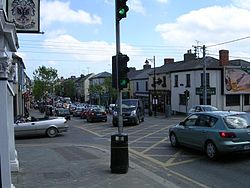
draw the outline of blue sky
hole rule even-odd
[[[130,58],[128,65],[137,69],[142,69],[146,59],[151,59],[155,56],[157,66],[163,65],[164,58],[174,58],[176,61],[183,60],[183,54],[196,45],[216,46],[207,48],[206,54],[218,58],[219,49],[225,49],[229,50],[230,59],[244,59],[250,61],[250,48],[249,44],[250,40],[250,26],[249,22],[250,16],[250,1],[242,0],[134,0],[128,0],[129,9],[126,19],[122,19],[120,23],[121,52],[127,54]],[[112,69],[111,64],[112,55],[116,54],[115,43],[115,14],[114,4],[115,0],[41,0],[41,30],[46,34],[24,34],[18,33],[19,47],[17,54],[22,57],[26,67],[26,72],[31,79],[33,78],[33,71],[40,66],[52,67],[58,70],[59,77],[79,76],[80,74],[97,73],[105,71],[111,72]],[[221,45],[215,45],[217,44],[247,37],[246,39]]]

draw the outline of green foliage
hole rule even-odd
[[[39,100],[45,97],[46,93],[52,93],[55,82],[56,81],[58,77],[57,72],[57,70],[50,67],[51,68],[48,68],[44,66],[43,66],[41,67],[40,67],[33,72],[34,81],[33,94],[36,100]]]
[[[65,97],[70,97],[71,99],[75,99],[76,95],[76,90],[74,82],[74,80],[70,79],[65,81],[64,80],[63,87],[64,88],[63,95]]]

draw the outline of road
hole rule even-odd
[[[128,134],[129,144],[129,152],[130,160],[133,164],[138,165],[149,171],[156,178],[161,178],[174,183],[181,187],[200,187],[204,188],[211,187],[222,187],[233,188],[238,187],[245,188],[249,187],[250,181],[249,175],[250,173],[250,154],[248,153],[233,154],[227,155],[216,161],[209,160],[202,152],[183,147],[177,148],[171,148],[168,137],[168,130],[170,126],[175,124],[182,119],[179,117],[166,118],[164,117],[145,117],[145,121],[137,126],[124,126],[124,132]],[[70,129],[68,133],[63,133],[67,136],[60,136],[53,138],[53,142],[57,143],[72,144],[80,144],[89,145],[108,150],[110,150],[110,139],[112,134],[117,133],[117,128],[113,127],[111,117],[109,117],[107,122],[91,123],[77,117],[73,117],[69,122]],[[47,144],[51,142],[51,138],[42,137],[42,138],[17,139],[15,144],[27,144],[31,142],[34,144]]]

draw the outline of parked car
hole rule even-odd
[[[250,151],[250,114],[243,112],[217,111],[209,112],[196,112],[190,115],[185,119],[178,124],[173,126],[169,129],[169,137],[171,145],[175,147],[179,145],[183,145],[204,151],[209,158],[214,159],[219,156],[219,154],[228,152],[245,151]]]
[[[196,112],[211,111],[215,111],[219,110],[215,107],[211,105],[197,105],[193,106],[189,111],[188,114],[190,114]]]
[[[86,120],[89,122],[98,121],[105,121],[106,123],[107,119],[107,114],[105,110],[106,109],[100,108],[93,108],[89,110],[87,114]]]
[[[129,124],[138,125],[141,124],[139,123],[144,121],[144,106],[141,100],[139,99],[123,99],[122,102],[122,109],[123,123],[125,124]],[[113,112],[113,126],[118,126],[118,120],[118,106],[116,106]]]
[[[76,107],[76,108],[73,112],[73,117],[80,117],[82,112],[84,109],[84,107]]]
[[[71,118],[70,113],[68,108],[56,108],[55,113],[55,115],[61,117],[65,117],[66,120],[70,120]]]
[[[31,117],[27,118],[21,117],[15,121],[14,128],[15,136],[19,136],[36,135],[43,134],[48,136],[49,137],[54,137],[58,135],[59,133],[66,132],[68,129],[67,121],[65,118],[61,117],[53,118],[49,119],[48,117],[40,118]]]

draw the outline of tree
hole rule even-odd
[[[105,84],[103,84],[106,91],[109,95],[109,99],[108,103],[110,104],[114,102],[112,101],[115,101],[117,97],[117,95],[116,88],[115,90],[112,86],[112,77],[107,77],[106,79],[105,77],[104,83]]]
[[[41,67],[40,67],[33,72],[34,81],[33,94],[36,100],[38,100],[44,97],[45,97],[46,93],[53,93],[54,85],[58,77],[57,72],[57,70],[52,68],[53,67],[48,68],[44,66],[43,66]]]
[[[76,95],[76,90],[74,82],[74,80],[70,79],[66,80],[63,82],[63,91],[64,89],[63,96],[65,97],[69,97],[74,100]]]

